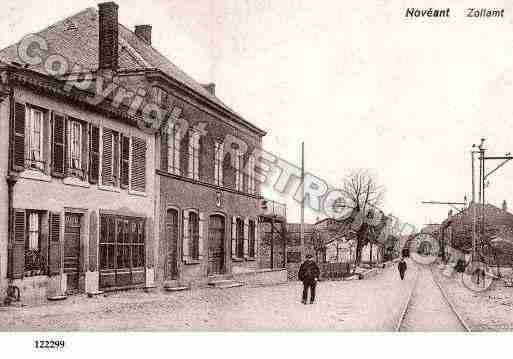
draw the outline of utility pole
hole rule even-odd
[[[485,153],[484,143],[485,139],[483,137],[479,146],[480,162],[480,182],[479,186],[481,207],[482,214],[481,215],[481,235],[480,246],[481,248],[480,259],[482,259],[484,246],[485,236],[485,195],[486,179],[492,174],[502,167],[508,162],[513,159],[513,156],[509,152],[504,156],[486,156]],[[486,174],[486,169],[485,164],[486,160],[501,160],[503,161],[492,170]]]
[[[302,251],[301,250],[302,256],[303,258],[305,254],[304,226],[304,195],[305,197],[304,188],[304,179],[305,175],[304,166],[304,142],[302,142],[301,145],[301,210],[300,217],[301,221],[300,228],[300,240]],[[303,260],[304,258],[300,259]]]

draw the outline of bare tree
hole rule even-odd
[[[374,225],[369,226],[369,222],[378,218],[373,218],[379,211],[378,207],[381,203],[384,197],[385,192],[384,187],[378,184],[376,177],[368,170],[356,170],[349,174],[343,182],[342,191],[344,196],[345,206],[351,209],[351,212],[357,216],[353,219],[352,227],[356,234],[356,264],[360,264],[361,260],[362,248],[368,243],[370,238],[376,229]]]

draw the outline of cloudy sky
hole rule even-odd
[[[440,221],[450,208],[443,206],[421,206],[423,200],[460,201],[471,193],[470,147],[482,137],[486,137],[488,153],[500,155],[513,150],[513,9],[510,1],[476,1],[483,6],[505,8],[505,19],[470,19],[464,17],[467,1],[397,1],[227,0],[178,1],[174,0],[117,0],[120,7],[120,22],[132,29],[135,24],[153,24],[153,45],[200,82],[215,82],[218,96],[247,119],[268,131],[264,148],[281,157],[299,165],[301,141],[305,141],[306,169],[336,187],[351,170],[357,168],[371,168],[386,188],[385,210],[415,225]],[[2,0],[0,47],[4,47],[20,39],[24,34],[37,31],[86,7],[96,7],[97,1],[79,0],[65,2],[58,0]],[[487,191],[488,202],[499,205],[504,198],[513,207],[513,162],[492,176]],[[412,6],[451,8],[451,19],[405,19],[405,9]],[[299,220],[299,208],[288,196],[279,196],[266,189],[266,194],[287,201],[290,221]],[[307,220],[314,220],[317,214],[307,211]]]

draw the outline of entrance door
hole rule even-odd
[[[64,272],[67,276],[67,291],[74,292],[78,291],[79,273],[80,242],[80,223],[81,215],[69,213],[65,213],[64,252]]]
[[[178,223],[178,211],[172,209],[167,210],[166,223],[166,246],[167,250],[165,258],[165,278],[168,280],[173,280],[177,279],[178,274],[177,263],[177,254],[178,232],[179,228]]]
[[[222,274],[224,270],[224,254],[225,232],[225,221],[223,216],[217,215],[212,215],[209,219],[208,261],[208,275]]]

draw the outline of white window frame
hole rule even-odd
[[[223,167],[224,147],[224,143],[215,141],[215,144],[214,149],[215,153],[214,170],[214,181],[215,185],[219,186],[223,186]]]
[[[248,187],[248,193],[250,194],[254,194],[256,193],[255,174],[255,160],[254,156],[251,155],[248,159]]]
[[[240,149],[236,149],[234,152],[235,156],[235,162],[234,160],[235,168],[235,186],[237,191],[243,191],[243,157],[242,153]]]
[[[29,159],[30,167],[37,168],[41,170],[45,169],[44,168],[44,111],[31,107],[29,107],[28,110],[28,134],[29,132],[27,150],[28,154],[27,158]],[[40,115],[39,120],[39,133],[36,132],[36,114]],[[37,148],[37,141],[39,141],[39,148]],[[37,152],[37,156],[33,156],[36,154]]]
[[[189,148],[189,160],[188,173],[188,177],[195,180],[199,180],[199,161],[200,143],[199,145],[200,137],[200,133],[194,130],[190,131]]]
[[[170,121],[168,125],[168,172],[176,175],[180,175],[180,143],[181,139],[180,136],[180,132],[175,122]]]
[[[40,213],[33,211],[28,211],[27,233],[28,235],[28,246],[27,250],[39,250],[40,246],[40,230],[41,232]]]
[[[73,119],[69,119],[68,122],[68,168],[74,170],[82,170],[82,154],[83,138],[82,140],[83,132],[83,126],[82,122]]]

